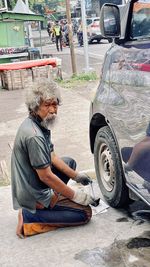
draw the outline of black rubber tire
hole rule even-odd
[[[112,43],[113,39],[112,41],[112,38],[107,40],[109,41],[107,42]]]
[[[125,180],[121,162],[119,152],[118,154],[118,149],[116,145],[115,140],[109,127],[105,126],[100,129],[97,133],[94,146],[94,158],[96,174],[99,186],[102,193],[105,199],[111,207],[118,208],[123,207],[129,203],[129,194],[128,189],[125,183]]]

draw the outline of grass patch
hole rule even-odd
[[[72,78],[73,80],[82,81],[92,81],[97,80],[98,77],[97,76],[96,72],[92,72],[88,73],[82,73],[77,75],[73,75]]]
[[[7,180],[7,181],[3,179],[0,179],[0,187],[5,186],[6,186],[10,185],[10,181]]]
[[[57,79],[56,81],[62,86],[66,88],[70,88],[74,87],[79,86],[84,83],[90,81],[94,81],[98,79],[96,72],[93,72],[89,73],[82,73],[77,75],[73,75],[71,78],[63,80]]]

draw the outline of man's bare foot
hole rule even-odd
[[[20,209],[18,213],[18,222],[16,230],[16,234],[19,238],[23,239],[24,238],[23,227],[23,221],[22,210]]]

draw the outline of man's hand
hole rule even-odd
[[[78,173],[76,177],[74,179],[77,183],[81,183],[83,185],[87,185],[93,181],[88,177],[89,176],[84,173]]]
[[[91,197],[92,196],[80,190],[76,190],[73,199],[72,197],[72,201],[74,201],[74,202],[82,205],[87,206],[90,204],[94,203],[94,199]]]

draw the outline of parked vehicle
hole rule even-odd
[[[97,43],[101,43],[99,42],[103,39],[107,39],[106,37],[102,36],[100,28],[100,20],[99,18],[95,18],[92,23],[87,26],[87,33],[88,39],[88,43],[91,44],[95,41],[97,41]],[[113,40],[110,38],[109,37],[108,42],[110,42]]]
[[[103,36],[114,39],[113,44],[106,54],[104,59],[100,82],[90,108],[90,140],[91,150],[94,156],[96,174],[100,189],[104,197],[110,206],[117,208],[126,205],[130,200],[140,198],[150,206],[150,103],[150,8],[150,0],[131,0],[126,5],[118,6],[111,4],[107,4],[102,7],[100,20],[101,26],[101,31]]]
[[[87,30],[88,42],[90,45],[93,41],[97,41],[98,44],[101,40],[100,24],[100,19],[98,18],[96,19],[91,23],[88,25]]]
[[[90,17],[86,18],[86,20],[87,26],[91,24],[95,21],[101,19],[98,17]]]

